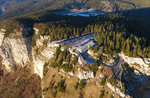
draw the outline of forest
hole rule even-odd
[[[105,47],[105,53],[110,53],[114,54],[122,51],[128,55],[131,56],[135,56],[150,57],[150,52],[149,54],[150,46],[149,48],[150,42],[149,38],[150,34],[150,27],[149,29],[150,22],[149,18],[150,16],[142,16],[138,14],[132,14],[126,13],[120,14],[104,15],[88,17],[84,17],[78,16],[77,17],[71,16],[57,15],[52,11],[39,11],[41,12],[27,14],[16,18],[7,20],[2,23],[1,22],[0,28],[5,28],[6,30],[5,37],[7,37],[12,33],[13,33],[15,29],[31,27],[29,28],[35,28],[39,29],[40,34],[34,34],[34,32],[26,32],[28,35],[25,36],[32,36],[32,46],[36,46],[36,40],[41,36],[50,36],[50,41],[52,41],[71,38],[82,35],[83,34],[94,32],[95,34],[95,38],[98,44]]]

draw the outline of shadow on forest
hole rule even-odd
[[[150,83],[150,76],[148,76],[145,74],[144,74],[138,70],[135,70],[139,73],[137,74],[134,73],[134,69],[130,68],[128,64],[126,64],[126,69],[125,67],[126,71],[125,69],[123,73],[123,78],[122,82],[126,83],[125,84],[125,88],[126,88],[128,92],[126,93],[129,95],[134,97],[132,98],[149,98],[150,94],[149,91],[150,93],[150,87],[149,89]]]
[[[27,18],[25,17],[21,18],[17,18],[17,19],[20,23],[25,25],[25,27],[30,27],[31,29],[28,36],[31,36],[31,40],[32,40],[32,36],[34,33],[34,29],[33,31],[34,24],[39,23],[49,23],[57,25],[55,26],[59,26],[59,25],[64,27],[67,26],[72,28],[75,27],[82,28],[82,29],[86,27],[87,25],[104,24],[107,22],[112,22],[115,27],[118,22],[119,26],[124,25],[123,29],[120,29],[120,32],[124,32],[123,31],[132,33],[137,36],[142,37],[143,37],[148,40],[148,44],[150,44],[150,38],[149,40],[150,32],[150,12],[150,8],[140,8],[142,9],[128,10],[124,11],[122,15],[123,16],[125,16],[125,19],[124,17],[120,18],[121,17],[114,18],[110,16],[112,15],[108,15],[96,16],[90,17],[72,16],[68,16],[58,15],[54,14],[54,12],[59,11],[64,11],[62,10],[46,11],[45,13],[41,13],[33,14],[36,18]],[[28,47],[28,54],[31,54],[31,48],[33,47]],[[28,41],[27,39],[26,44],[31,46],[31,41]]]

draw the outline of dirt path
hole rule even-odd
[[[119,2],[126,3],[133,6],[134,8],[132,10],[136,9],[136,5],[134,3],[122,0],[118,0]]]
[[[113,67],[114,71],[114,73],[117,79],[121,81],[122,77],[122,71],[123,73],[122,64],[123,61],[121,57],[119,57],[119,60],[117,64],[115,64],[117,65]]]
[[[120,0],[116,0],[119,2],[128,4],[134,7],[133,8],[133,9],[130,10],[135,10],[136,9],[136,5],[133,3],[128,1]],[[119,6],[115,3],[116,10],[119,11],[118,8],[119,10]],[[115,0],[111,0],[111,2],[115,2]]]

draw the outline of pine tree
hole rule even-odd
[[[76,36],[76,30],[77,29],[73,28],[73,36]]]
[[[97,39],[99,38],[97,37],[99,37],[97,32],[94,32],[94,38]]]
[[[135,47],[133,50],[133,57],[136,57],[137,55],[137,51]]]
[[[114,41],[110,42],[113,44],[111,45],[113,50],[115,49],[115,46]]]
[[[129,53],[130,49],[129,38],[126,42],[126,52]]]
[[[150,59],[150,51],[147,55]]]
[[[117,39],[116,38],[116,35],[114,31],[113,33],[113,40]]]
[[[142,54],[141,50],[141,46],[139,44],[137,47],[137,54],[140,55]]]
[[[94,28],[92,24],[91,27],[91,32],[94,32]]]
[[[100,24],[99,29],[99,30],[97,31],[102,32],[102,28]]]
[[[115,49],[120,49],[120,44],[117,38],[116,42],[116,46]]]
[[[107,34],[107,46],[111,45],[110,44],[109,36]]]
[[[98,63],[96,62],[91,65],[91,69],[95,74],[97,72],[98,68]]]
[[[68,54],[66,58],[66,62],[70,62],[70,55]]]
[[[79,30],[79,28],[77,28],[77,35],[80,35]]]
[[[103,41],[101,37],[98,39],[98,44],[101,45],[103,44]]]
[[[108,39],[104,38],[104,46],[108,45],[107,44],[107,40]]]
[[[97,53],[98,51],[98,46],[95,46],[94,51],[94,53]]]

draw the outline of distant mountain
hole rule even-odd
[[[31,1],[29,0],[0,0],[0,8],[3,9],[7,10],[12,7],[20,3],[26,2],[27,1]]]
[[[109,12],[116,11],[125,10],[141,8],[150,7],[150,0],[116,0],[82,0],[11,0],[5,1],[7,0],[1,0],[0,3],[0,9],[6,10],[6,12],[2,15],[0,17],[0,21],[14,17],[22,15],[29,13],[46,10],[54,10],[59,9],[63,10],[82,9],[87,9],[91,8],[97,10],[101,10]]]

